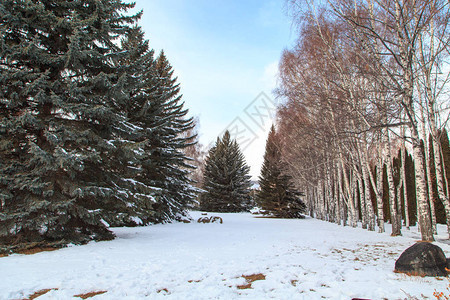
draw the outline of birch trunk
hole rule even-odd
[[[367,229],[368,227],[368,220],[366,203],[365,198],[365,191],[362,178],[361,179],[361,175],[358,179],[358,187],[360,192],[359,195],[359,200],[361,208],[361,217],[362,227],[363,229]]]
[[[377,203],[378,220],[379,232],[381,233],[385,232],[384,218],[383,205],[383,161],[381,155],[381,153],[379,153],[378,161],[377,166],[377,179],[376,183]]]
[[[373,218],[376,219],[380,233],[385,232],[384,220],[383,207],[383,196],[382,173],[382,167],[383,169],[382,162],[379,155],[377,161],[377,178],[375,178],[370,166],[369,159],[366,146],[363,150],[365,165],[366,175],[368,178],[368,183],[370,182],[373,190],[374,190],[376,195],[377,211],[377,217],[373,208]]]
[[[415,165],[416,193],[418,208],[418,218],[422,240],[425,241],[434,241],[431,219],[430,213],[429,209],[428,198],[426,187],[423,149],[420,144],[420,140],[418,135],[417,128],[412,128],[412,136],[413,150]]]
[[[436,218],[435,209],[435,199],[432,187],[433,187],[433,181],[431,173],[431,159],[429,153],[430,153],[428,144],[427,140],[427,136],[425,127],[426,127],[425,123],[426,123],[423,105],[420,106],[421,120],[420,127],[422,136],[424,141],[424,152],[426,169],[427,189],[430,206],[431,214],[431,221],[433,232],[433,234],[437,234]],[[418,93],[419,99],[423,99],[422,94],[419,88]]]
[[[437,39],[437,47],[435,47],[436,38],[435,31],[434,20],[431,19],[429,31],[429,40],[427,44],[429,51],[428,60],[427,62],[423,51],[424,45],[423,40],[424,36],[420,33],[419,38],[419,57],[421,70],[424,78],[425,88],[425,100],[427,103],[427,114],[433,147],[433,153],[435,165],[437,189],[439,198],[442,202],[444,206],[446,214],[447,230],[450,239],[450,203],[448,195],[445,191],[445,175],[442,170],[444,170],[441,158],[441,149],[436,122],[436,111],[435,107],[437,86],[432,83],[432,72],[436,65],[437,58],[436,54],[440,51],[439,47],[448,47],[448,45],[442,44]],[[432,211],[432,221],[434,220],[433,227],[435,231],[435,218],[433,219],[434,207],[432,192],[429,191],[430,195],[430,203]],[[427,170],[430,170],[430,157],[426,158],[427,166]],[[426,155],[430,155],[427,148]],[[430,180],[429,181],[429,187],[431,187]],[[431,4],[432,8],[436,8]]]
[[[414,111],[413,93],[414,89],[413,62],[410,53],[413,46],[407,38],[404,30],[409,30],[401,24],[401,20],[404,20],[404,15],[401,14],[400,4],[396,1],[395,5],[396,11],[396,26],[399,49],[399,55],[400,65],[402,69],[402,94],[401,103],[409,119],[409,128],[411,132],[411,136],[413,149],[413,155],[415,164],[416,191],[418,206],[418,217],[422,240],[427,241],[434,241],[428,198],[426,187],[426,178],[424,157],[423,148],[421,147],[415,110]]]
[[[343,224],[343,226],[347,226],[347,202],[345,194],[345,189],[343,181],[343,174],[341,165],[340,163],[338,167],[339,171],[339,181],[338,179],[340,190],[340,195],[341,195],[340,199],[342,200],[341,205],[342,208],[341,213]]]
[[[334,171],[334,193],[336,202],[335,209],[335,222],[340,225],[340,206],[339,185],[338,181],[339,182],[336,175],[336,171]]]
[[[386,167],[387,175],[389,190],[389,204],[390,208],[391,218],[392,231],[391,236],[400,236],[401,234],[400,225],[398,221],[398,217],[396,205],[396,192],[393,175],[392,165],[392,161],[390,145],[389,132],[386,132],[385,148],[386,156]]]
[[[352,178],[351,182],[351,186],[348,186],[348,196],[349,194],[348,202],[349,212],[348,212],[350,219],[350,226],[355,227],[357,227],[357,211],[355,206],[354,199],[356,194],[355,189],[356,191],[356,181]],[[344,171],[344,183],[347,176]],[[348,175],[351,176],[351,174]]]
[[[374,231],[375,229],[375,216],[371,199],[370,194],[370,180],[368,172],[370,172],[370,170],[367,171],[366,165],[364,164],[363,163],[362,170],[364,182],[364,198],[366,209],[366,216],[368,224],[368,230],[370,231]]]
[[[332,183],[332,175],[331,168],[329,163],[327,163],[327,186],[328,194],[327,192],[328,197],[327,202],[327,220],[331,222],[333,222],[333,218],[332,209],[333,211],[335,200],[334,202]]]
[[[342,177],[340,171],[339,165],[338,164],[336,168],[337,176],[337,191],[338,195],[339,211],[339,222],[340,224],[342,219],[342,222],[344,218],[344,207],[343,198]],[[344,227],[344,222],[342,224]]]

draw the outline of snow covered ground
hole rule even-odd
[[[83,246],[74,246],[51,252],[44,252],[32,255],[16,255],[0,258],[0,299],[23,299],[42,289],[53,289],[37,299],[70,299],[75,295],[96,291],[107,291],[91,299],[303,299],[349,299],[356,297],[371,299],[406,299],[408,295],[433,299],[434,290],[445,291],[449,283],[447,279],[409,277],[393,272],[394,264],[400,253],[420,238],[417,229],[403,230],[403,237],[390,237],[388,233],[380,234],[356,228],[344,227],[314,219],[294,220],[256,218],[250,214],[214,214],[223,217],[224,224],[181,223],[135,228],[114,228],[117,237],[115,241],[93,243]],[[441,226],[437,244],[450,256],[449,241],[445,240],[445,229]],[[259,274],[249,288],[242,289],[248,283],[243,275]],[[195,220],[200,217],[200,213],[193,211],[192,216]]]

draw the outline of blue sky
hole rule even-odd
[[[266,135],[271,124],[270,118],[260,117],[249,112],[258,108],[263,101],[275,100],[272,92],[275,87],[278,62],[283,49],[290,46],[295,38],[295,32],[284,10],[285,0],[142,0],[138,0],[135,7],[144,11],[140,24],[143,28],[152,48],[158,53],[163,48],[178,77],[186,108],[190,110],[190,115],[198,117],[200,121],[200,143],[207,145],[215,141],[218,135],[231,126],[245,128],[248,138],[238,138],[251,170],[251,174],[256,180],[263,158]],[[264,112],[264,108],[258,110]]]

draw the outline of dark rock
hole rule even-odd
[[[425,242],[418,242],[404,251],[396,262],[395,267],[395,272],[406,273],[415,276],[447,276],[446,266],[447,268],[447,260],[445,255],[441,248],[431,243]]]

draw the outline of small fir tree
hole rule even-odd
[[[306,206],[300,199],[301,193],[295,190],[291,181],[291,177],[283,173],[283,165],[282,161],[276,133],[274,126],[272,126],[267,139],[263,165],[262,164],[261,174],[259,178],[260,191],[257,194],[257,203],[262,209],[264,211],[276,217],[289,218],[297,218],[302,217],[306,210]]]
[[[249,168],[246,164],[242,153],[236,141],[231,139],[229,132],[226,130],[222,138],[218,138],[215,145],[210,150],[206,159],[204,177],[204,184],[203,189],[206,191],[201,195],[200,204],[201,209],[206,211],[221,212],[238,212],[250,210],[251,202],[250,191],[251,183],[249,173]]]

